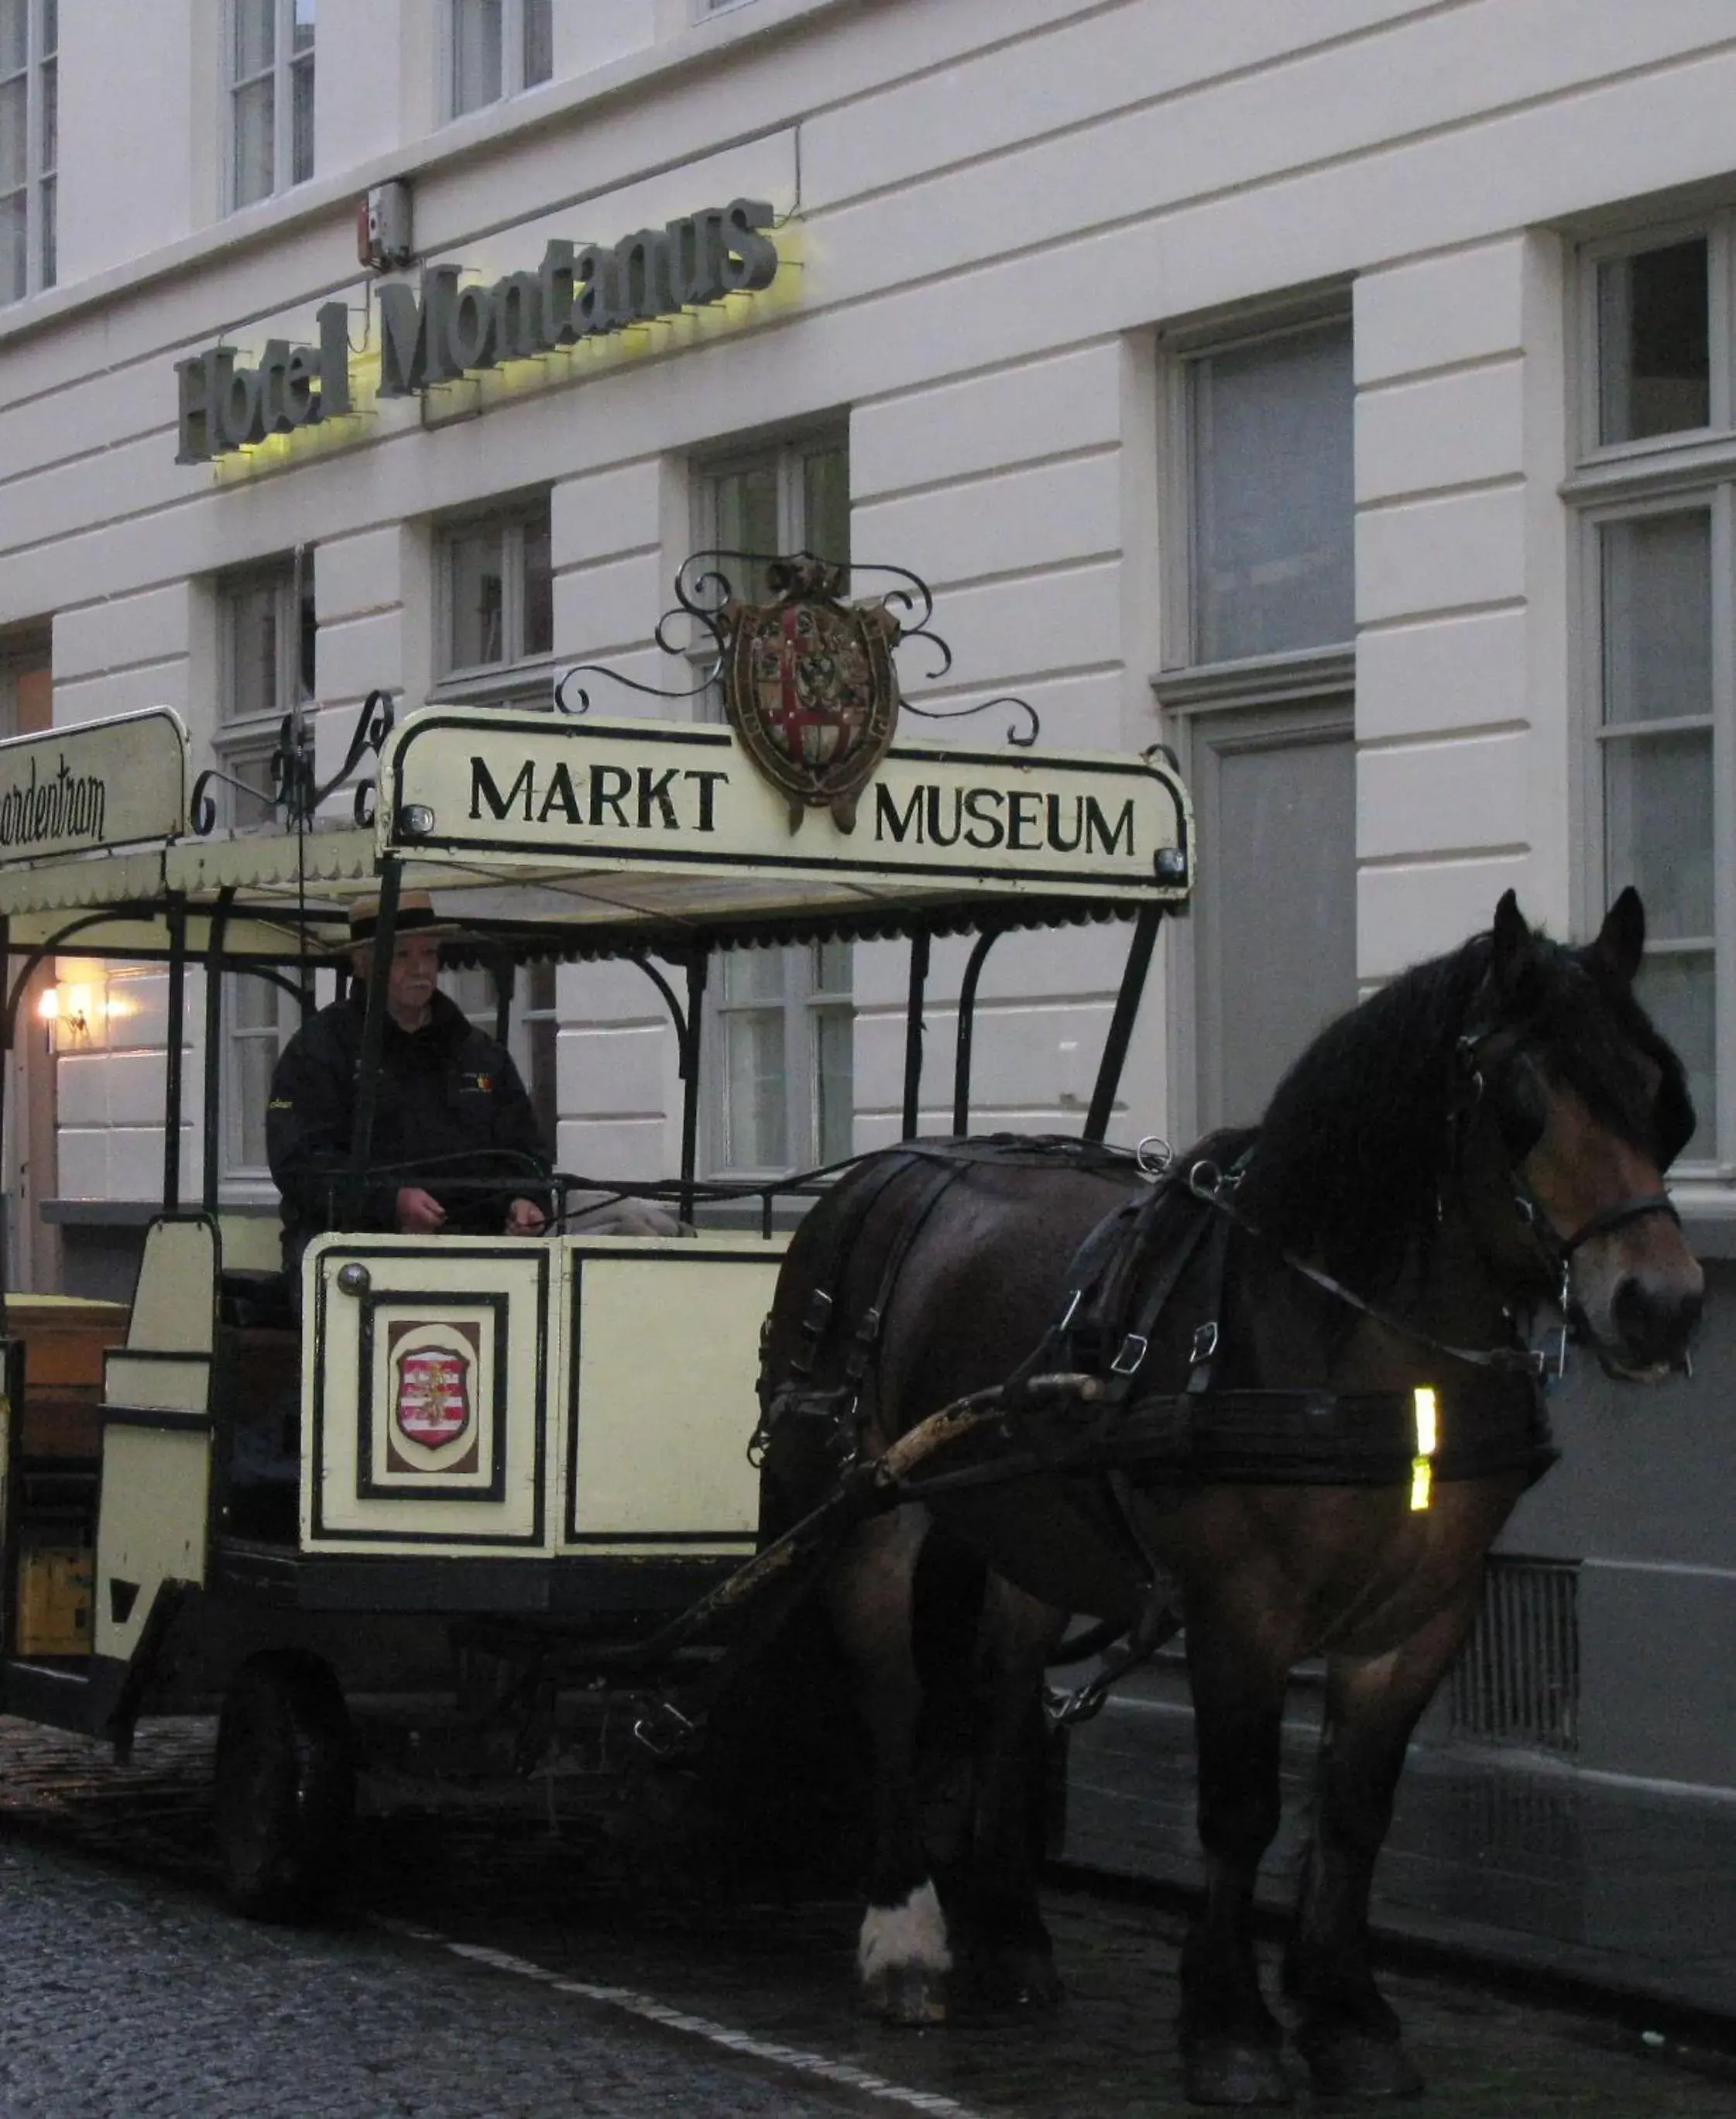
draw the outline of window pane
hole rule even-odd
[[[785,985],[785,952],[780,949],[741,948],[727,951],[721,955],[721,992],[726,1002],[768,1000],[781,1004]]]
[[[550,653],[553,649],[553,590],[550,526],[546,512],[526,523],[523,536],[524,638],[521,651],[526,656]]]
[[[58,276],[58,226],[56,179],[49,177],[40,186],[40,207],[41,286],[49,288],[56,285]]]
[[[0,189],[9,189],[25,182],[27,174],[27,79],[23,76],[0,84]]]
[[[58,0],[42,0],[41,17],[42,49],[44,54],[51,54],[58,51]]]
[[[13,73],[24,68],[28,62],[28,18],[29,0],[0,0],[0,73]]]
[[[788,1163],[785,1117],[784,1016],[780,1009],[733,1011],[724,1018],[728,1106],[726,1115],[726,1161],[732,1166],[766,1168]]]
[[[1720,1152],[1715,1120],[1715,960],[1711,951],[1646,955],[1636,981],[1636,994],[1663,1035],[1671,1042],[1683,1061],[1697,1116],[1697,1128],[1685,1156],[1697,1162],[1714,1159]]]
[[[1354,633],[1351,333],[1346,325],[1211,356],[1192,364],[1195,657],[1208,661],[1348,642]]]
[[[276,577],[234,585],[227,592],[229,616],[229,686],[221,718],[233,721],[283,712],[285,702],[280,699],[278,622],[281,584]]]
[[[454,45],[453,107],[455,116],[499,100],[502,93],[502,0],[454,0],[452,21]]]
[[[1659,939],[1709,938],[1714,929],[1712,739],[1710,731],[1619,740],[1604,744],[1606,875],[1611,893],[1631,883],[1639,889],[1645,903],[1648,933]]]
[[[294,0],[292,35],[292,50],[298,53],[312,50],[314,41],[316,22],[316,0]]]
[[[301,183],[312,177],[314,169],[314,115],[315,63],[311,55],[297,62],[292,68],[292,150],[291,183]]]
[[[1625,257],[1606,260],[1598,268],[1598,318],[1601,401],[1600,438],[1606,445],[1705,426],[1710,422],[1708,245],[1701,237]]]
[[[780,548],[778,476],[775,458],[764,463],[723,473],[715,480],[715,543],[723,550],[759,554],[763,559],[777,556]],[[750,601],[762,600],[766,593],[763,565],[750,566],[739,561],[724,565],[740,596]]]
[[[498,525],[454,534],[448,545],[451,604],[450,667],[461,669],[504,660],[502,534]]]
[[[235,205],[240,206],[270,195],[273,188],[275,148],[274,83],[269,75],[234,94],[234,182]]]
[[[822,1164],[840,1160],[853,1152],[853,1018],[848,1008],[827,1008],[814,1013],[815,1058],[814,1070],[817,1103],[816,1148]]]
[[[0,302],[20,299],[27,290],[26,194],[21,191],[0,197]]]
[[[221,770],[240,786],[222,790],[225,820],[231,828],[249,832],[271,825],[276,817],[271,760],[275,746],[270,743],[225,752],[220,760]],[[261,986],[259,981],[248,981],[248,986]],[[240,790],[252,790],[252,797]]]
[[[238,83],[271,68],[275,53],[275,19],[276,0],[233,0],[234,39],[231,80]]]
[[[810,453],[803,460],[803,545],[819,556],[838,563],[848,563],[850,554],[850,515],[848,449],[842,447]]]
[[[524,86],[528,86],[551,79],[553,72],[552,0],[523,0]]]
[[[1604,720],[1608,725],[1711,713],[1712,705],[1711,524],[1708,512],[1697,510],[1605,525],[1601,532],[1604,610]]]
[[[42,89],[42,125],[39,169],[44,173],[52,173],[58,165],[58,64],[49,63],[41,69],[40,77]]]
[[[850,995],[853,987],[852,944],[848,941],[832,941],[813,945],[812,989],[820,994]]]

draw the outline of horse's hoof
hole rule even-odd
[[[944,1978],[919,1966],[884,1968],[867,1982],[863,1992],[866,2010],[889,2025],[910,2028],[929,2027],[945,2022],[949,2014]]]
[[[1197,2042],[1187,2052],[1185,2062],[1186,2093],[1190,2102],[1204,2107],[1282,2107],[1293,2103],[1293,2092],[1278,2048],[1270,2046],[1215,2039]]]
[[[1424,2087],[1421,2075],[1398,2039],[1378,2037],[1362,2029],[1343,2028],[1305,2028],[1297,2035],[1297,2043],[1308,2066],[1315,2091],[1319,2096],[1368,2098],[1396,2098],[1417,2095]]]
[[[991,2010],[1052,2012],[1061,2007],[1067,1991],[1046,1949],[1003,1949],[984,1953],[974,1960],[966,1959],[972,2000],[976,2005]]]

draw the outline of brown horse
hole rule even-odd
[[[870,2006],[895,2022],[937,2021],[947,2015],[954,1943],[1026,2001],[1059,1998],[1034,1884],[1032,1776],[1043,1669],[1070,1612],[1151,1628],[1167,1583],[1186,1628],[1208,1893],[1183,1953],[1181,2044],[1195,2101],[1243,2105],[1288,2102],[1280,2026],[1261,1995],[1249,1927],[1256,1869],[1278,1825],[1280,1723],[1289,1672],[1299,1658],[1326,1657],[1326,1701],[1315,1822],[1285,1967],[1301,2049],[1322,2093],[1401,2095],[1420,2084],[1367,1962],[1367,1897],[1410,1732],[1473,1622],[1486,1553],[1525,1484],[1549,1462],[1538,1372],[1522,1333],[1560,1310],[1612,1374],[1650,1379],[1683,1363],[1704,1286],[1660,1180],[1694,1125],[1681,1064],[1632,998],[1645,919],[1630,889],[1589,947],[1574,951],[1533,932],[1508,893],[1489,932],[1402,976],[1326,1030],[1286,1076],[1257,1132],[1215,1138],[1176,1164],[1123,1276],[1129,1336],[1104,1340],[1100,1367],[1135,1370],[1126,1434],[1137,1433],[1140,1405],[1191,1407],[1196,1435],[1228,1437],[1213,1469],[1107,1442],[1088,1472],[1054,1462],[1066,1421],[1011,1413],[998,1440],[1006,1478],[956,1478],[856,1529],[828,1575],[828,1606],[872,1734],[876,1845],[858,1963]],[[810,1215],[791,1245],[767,1331],[771,1491],[794,1513],[823,1489],[841,1446],[877,1454],[936,1410],[1026,1367],[1078,1367],[1078,1345],[1053,1328],[1075,1283],[1098,1273],[1090,1232],[1144,1184],[1129,1164],[1040,1151],[958,1158],[892,1150],[860,1166]],[[964,1546],[987,1563],[974,1676],[989,1672],[967,1876],[937,1893],[923,1842],[914,1751],[922,1699],[912,1634],[924,1549]],[[1413,1491],[1409,1427],[1395,1463],[1359,1430],[1422,1387],[1435,1391],[1440,1430],[1432,1481]],[[1311,1417],[1337,1422],[1345,1462],[1283,1453]],[[1266,1454],[1234,1458],[1249,1407],[1263,1408]]]

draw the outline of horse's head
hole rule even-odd
[[[1631,887],[1614,902],[1594,944],[1576,951],[1551,943],[1530,928],[1510,890],[1501,900],[1493,925],[1488,975],[1461,1047],[1474,1096],[1473,1119],[1511,1173],[1515,1199],[1544,1270],[1564,1286],[1571,1319],[1613,1376],[1655,1380],[1682,1365],[1703,1302],[1704,1279],[1663,1187],[1663,1175],[1694,1130],[1695,1118],[1681,1060],[1650,1022],[1632,991],[1646,941],[1642,902]]]

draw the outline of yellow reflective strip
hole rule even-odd
[[[1437,1444],[1437,1403],[1436,1392],[1431,1387],[1419,1386],[1414,1390],[1414,1407],[1417,1454],[1428,1458],[1435,1454]]]
[[[1430,1505],[1432,1495],[1432,1467],[1427,1457],[1419,1456],[1413,1460],[1410,1508],[1414,1512],[1426,1510]]]

